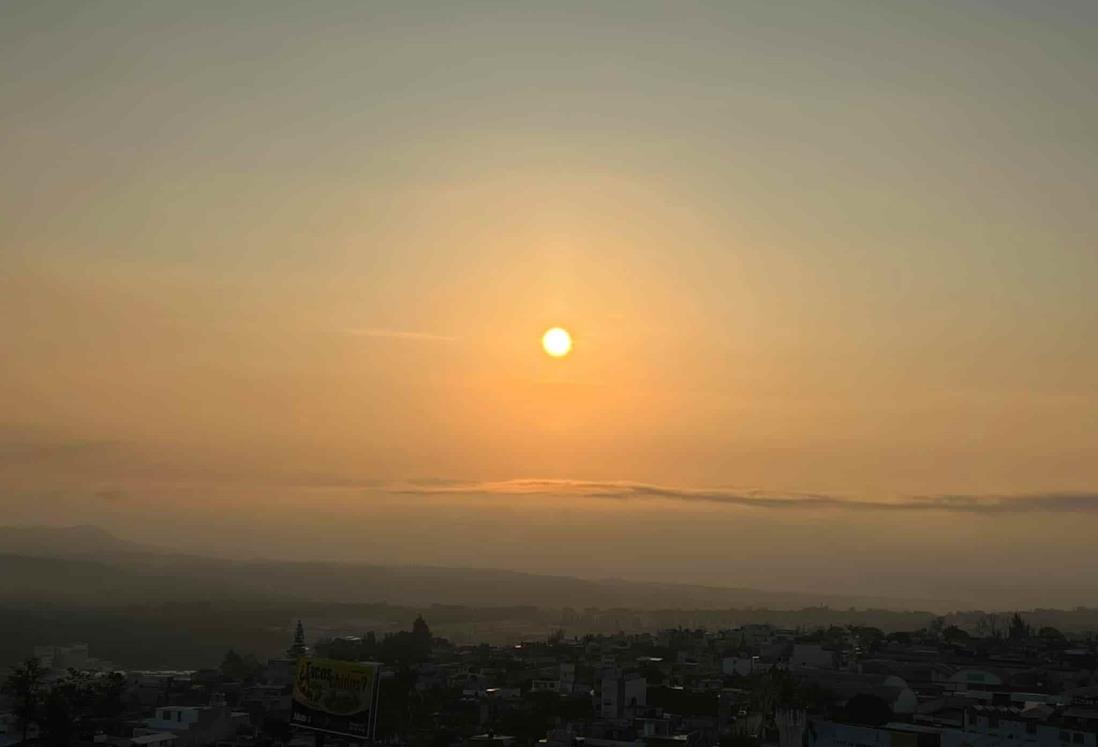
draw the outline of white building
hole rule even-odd
[[[1058,710],[1045,705],[1037,705],[1025,709],[988,706],[978,706],[966,709],[963,729],[968,741],[976,747],[988,747],[1030,745],[1034,747],[1098,747],[1098,707],[1088,706],[1073,706]]]
[[[199,707],[165,706],[157,708],[154,716],[144,720],[144,727],[135,730],[135,736],[148,736],[158,733],[171,733],[178,738],[174,744],[180,747],[198,747],[230,739],[240,728],[248,723],[247,713],[234,713],[226,706],[203,706]]]

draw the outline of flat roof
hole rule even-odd
[[[169,732],[156,732],[156,733],[138,736],[131,739],[131,743],[141,745],[155,743],[177,739],[177,735]]]
[[[907,723],[903,722],[889,722],[882,728],[892,731],[899,731],[925,733],[933,733],[938,734],[943,732],[942,728],[928,725]]]

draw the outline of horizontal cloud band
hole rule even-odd
[[[498,495],[502,496],[559,495],[612,500],[660,500],[703,503],[766,509],[803,510],[818,509],[860,511],[946,512],[976,514],[1012,514],[1042,512],[1098,512],[1098,493],[1051,493],[1008,496],[1002,495],[943,495],[912,497],[893,500],[866,500],[814,494],[777,495],[772,493],[676,488],[629,482],[540,479],[517,479],[492,482],[469,482],[438,480],[415,481],[401,486],[390,486],[387,492],[408,495]]]
[[[417,331],[376,328],[366,328],[364,329],[353,329],[348,332],[352,335],[362,337],[432,342],[456,342],[458,337]]]

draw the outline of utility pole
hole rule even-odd
[[[379,663],[375,675],[375,687],[373,707],[371,709],[371,720],[370,741],[372,745],[376,742],[376,728],[378,715],[378,709],[380,700],[381,666]]]

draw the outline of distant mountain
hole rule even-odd
[[[39,557],[80,557],[153,552],[153,548],[124,540],[99,527],[91,525],[76,525],[65,527],[35,526],[0,526],[0,553]]]
[[[820,606],[906,610],[917,606],[904,600],[613,580],[595,580],[531,574],[503,570],[412,566],[387,566],[325,562],[242,561],[173,554],[123,540],[95,527],[80,526],[59,529],[42,527],[24,528],[0,527],[0,602],[64,603],[99,606],[171,601],[217,600],[340,603],[384,603],[409,606],[439,604],[476,607],[531,606],[546,608],[701,609],[766,608],[778,610]],[[944,610],[945,603],[926,602],[919,607]]]

